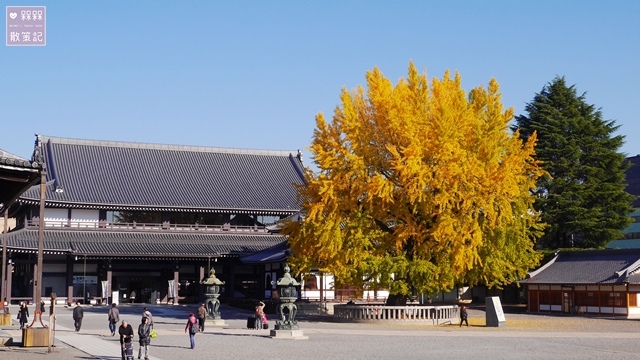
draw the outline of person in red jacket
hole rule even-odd
[[[197,320],[194,314],[195,313],[190,313],[189,316],[185,329],[185,333],[189,333],[191,349],[195,349],[195,334],[197,334],[199,330]]]

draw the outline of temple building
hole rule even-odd
[[[287,240],[279,234],[277,223],[297,214],[300,209],[295,186],[303,184],[304,170],[300,151],[253,150],[72,139],[37,135],[33,159],[40,159],[46,174],[46,190],[43,195],[39,186],[33,186],[14,200],[8,214],[17,221],[7,234],[8,270],[7,302],[32,301],[35,291],[33,278],[36,271],[41,196],[44,195],[44,244],[42,294],[47,297],[52,293],[67,300],[150,303],[167,302],[198,302],[203,290],[199,283],[213,267],[217,276],[226,282],[221,298],[247,297],[268,298],[275,287],[270,281],[282,276]]]

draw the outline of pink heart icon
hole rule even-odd
[[[12,20],[15,19],[16,19],[17,15],[17,13],[13,13],[13,12],[9,14],[9,15]]]

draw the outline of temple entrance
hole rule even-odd
[[[166,295],[167,289],[166,280],[162,281],[161,277],[159,272],[136,273],[136,276],[128,276],[124,275],[114,276],[116,289],[119,291],[119,301],[122,303],[149,303],[153,304],[161,301],[161,294]]]

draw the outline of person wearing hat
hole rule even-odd
[[[203,302],[199,308],[198,307],[197,314],[200,332],[203,332],[205,327],[205,323],[207,312],[206,307],[204,303]]]
[[[145,308],[144,306],[143,312],[143,316],[148,318],[148,323],[152,329],[154,326],[153,317],[151,313],[146,306]]]

